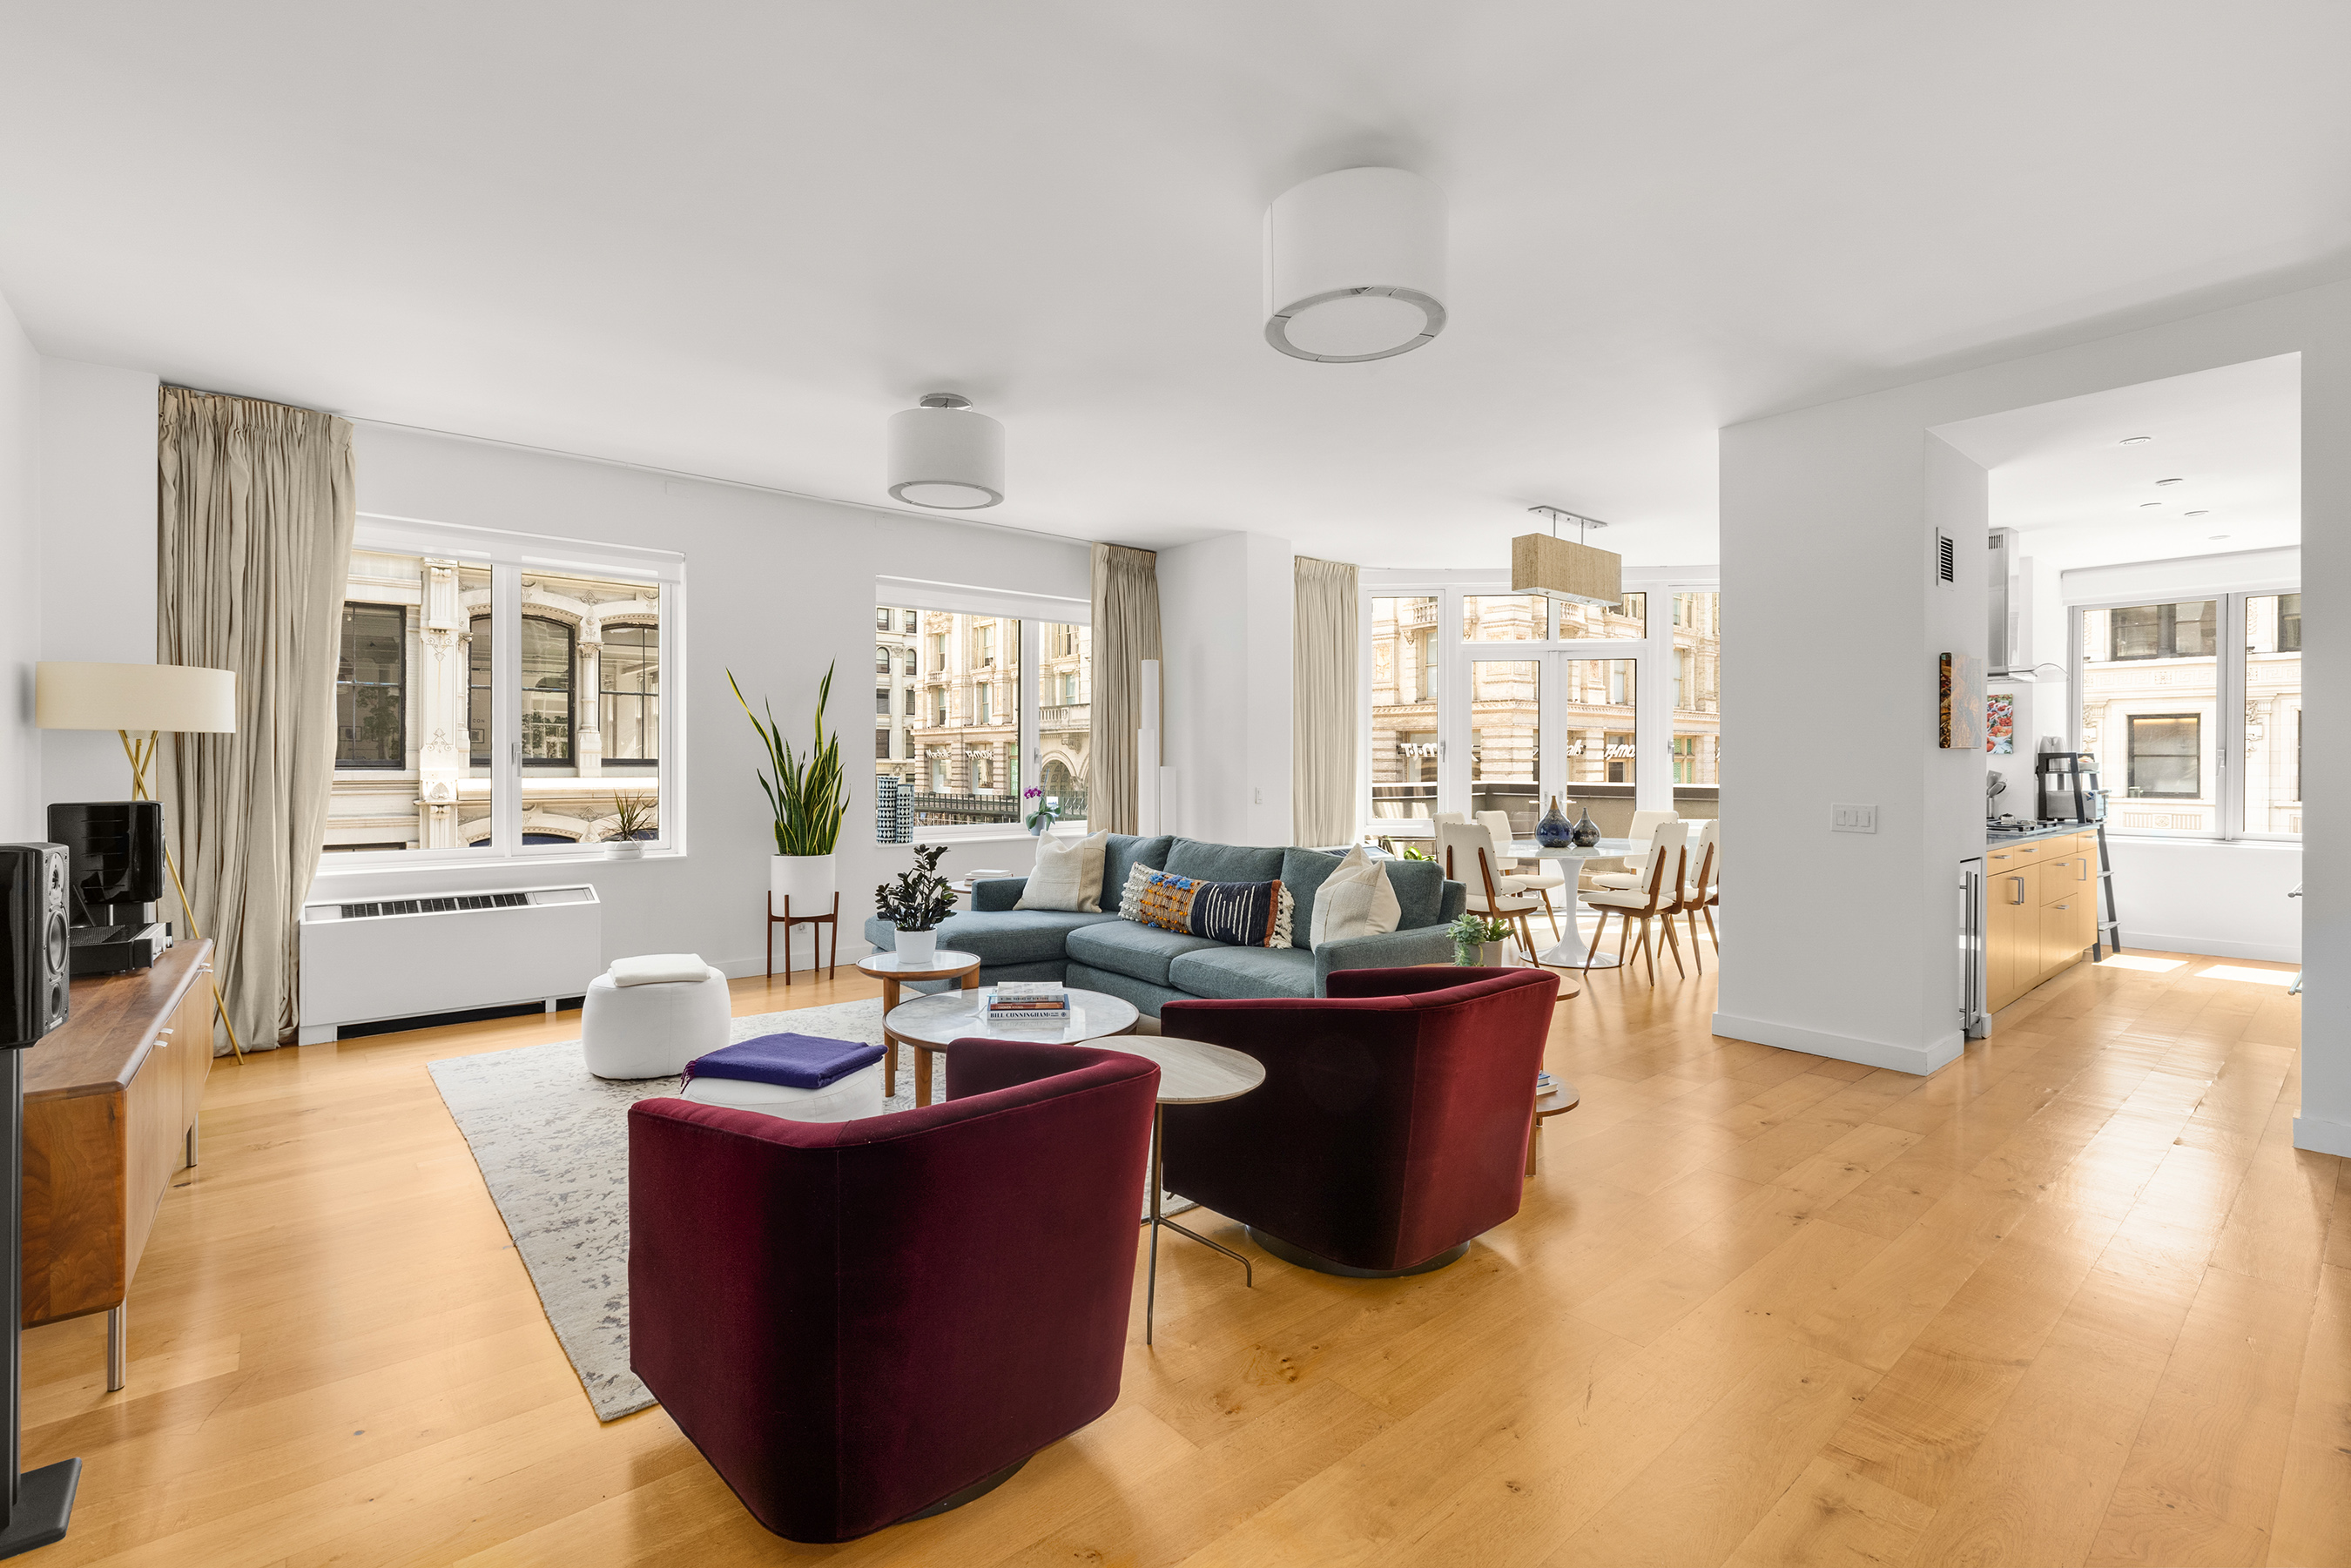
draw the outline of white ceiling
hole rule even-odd
[[[2328,0],[2218,7],[2204,0],[1659,5],[1499,0],[1439,6],[1380,0],[892,0],[887,4],[66,5],[0,1],[0,287],[43,350],[346,413],[863,501],[881,501],[883,419],[930,389],[962,391],[1008,424],[1010,498],[990,519],[1075,536],[1158,545],[1246,527],[1369,566],[1498,562],[1531,502],[1554,502],[1617,522],[1607,542],[1636,564],[1714,559],[1716,427],[2083,330],[2351,272],[2351,8]],[[1260,340],[1260,219],[1270,199],[1303,176],[1365,161],[1413,167],[1446,187],[1453,217],[1447,329],[1419,352],[1353,367],[1291,361]]]
[[[1989,469],[1991,522],[2023,530],[2021,552],[2063,569],[2298,545],[2301,533],[2301,356],[2286,355],[2008,412],[1940,427],[1937,433]]]

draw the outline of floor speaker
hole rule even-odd
[[[0,1049],[26,1049],[67,1020],[69,1008],[68,852],[62,843],[0,844]]]

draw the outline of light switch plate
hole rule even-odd
[[[1876,807],[1873,804],[1833,804],[1832,830],[1835,831],[1874,834],[1876,831]]]

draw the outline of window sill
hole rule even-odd
[[[590,863],[630,863],[633,862],[684,861],[687,852],[681,848],[649,848],[630,862],[622,862],[598,849],[559,851],[524,856],[422,858],[418,852],[406,852],[395,860],[392,852],[383,852],[382,858],[321,854],[313,883],[330,877],[438,873],[506,873],[546,866],[573,866]]]

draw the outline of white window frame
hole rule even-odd
[[[2247,684],[2246,618],[2248,599],[2304,592],[2300,580],[2240,586],[2221,592],[2190,588],[2086,599],[2064,603],[2068,654],[2068,744],[2077,752],[2084,750],[2082,716],[2086,675],[2082,622],[2084,612],[2209,600],[2218,601],[2216,688],[2211,750],[2218,788],[2212,794],[2217,825],[2210,832],[2185,829],[2110,828],[2111,836],[2206,841],[2241,841],[2301,844],[2304,835],[2246,831],[2244,732]],[[2122,750],[2124,776],[2099,779],[2109,797],[2108,818],[2114,817],[2116,800],[2127,800],[2127,740]],[[2109,661],[2100,667],[2141,661]],[[2037,777],[2032,786],[2037,809]]]
[[[447,867],[473,869],[608,859],[602,843],[526,845],[521,842],[520,686],[521,577],[527,572],[650,583],[660,589],[659,653],[662,682],[659,838],[645,842],[645,855],[684,859],[687,845],[686,727],[683,701],[687,653],[684,557],[677,552],[363,512],[357,518],[352,550],[447,559],[490,571],[493,630],[492,835],[487,847],[338,852],[320,857],[319,876]],[[577,702],[598,703],[598,693],[574,693]]]
[[[1017,754],[1022,760],[1019,788],[1025,790],[1041,776],[1040,694],[1044,624],[1091,625],[1091,601],[1022,591],[883,576],[874,581],[877,606],[911,608],[924,613],[920,637],[935,635],[926,618],[934,613],[1009,619],[1019,622]],[[916,843],[1025,838],[1025,798],[1016,795],[1016,820],[1010,823],[963,824],[918,829],[911,841]],[[1056,823],[1056,834],[1083,833],[1084,822]],[[915,757],[920,777],[927,793],[931,759]],[[1005,648],[998,647],[992,671],[1005,669]],[[871,839],[879,827],[868,815],[867,835]]]
[[[1434,596],[1441,601],[1435,645],[1438,666],[1438,792],[1436,810],[1468,812],[1474,790],[1469,779],[1472,663],[1496,660],[1539,663],[1538,721],[1541,737],[1542,797],[1567,791],[1557,769],[1565,760],[1561,676],[1566,661],[1596,659],[1628,660],[1635,664],[1636,747],[1634,807],[1643,810],[1673,810],[1672,748],[1674,712],[1669,672],[1674,647],[1673,593],[1719,592],[1719,567],[1626,568],[1622,591],[1648,596],[1642,639],[1558,639],[1468,643],[1461,641],[1467,597],[1512,595],[1508,571],[1366,570],[1359,575],[1358,748],[1355,794],[1361,831],[1392,833],[1402,820],[1372,817],[1372,789],[1373,600]],[[1547,614],[1547,631],[1559,626],[1555,604]]]

